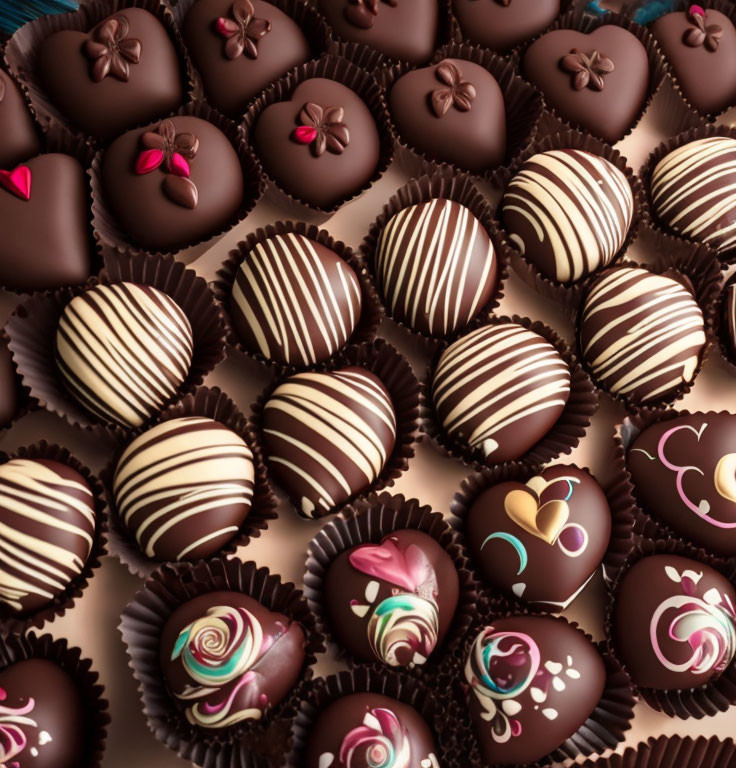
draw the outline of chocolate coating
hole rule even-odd
[[[19,406],[19,395],[18,382],[11,354],[9,350],[6,342],[0,342],[0,428],[7,426],[17,414]]]
[[[11,169],[21,162],[41,153],[41,146],[35,126],[27,107],[26,103],[20,90],[12,79],[7,73],[0,69],[0,135],[2,139],[0,146],[0,169]]]
[[[736,361],[736,284],[732,283],[724,289],[722,322],[725,328],[727,341],[727,347],[732,359]]]
[[[617,652],[636,686],[661,690],[698,688],[720,674],[732,662],[736,648],[736,615],[735,611],[736,593],[730,582],[710,566],[691,559],[669,554],[647,556],[634,564],[621,581],[615,599],[613,615],[613,631]]]
[[[165,625],[161,636],[160,661],[164,678],[173,697],[184,711],[187,720],[190,724],[219,733],[231,726],[244,721],[262,719],[289,694],[300,678],[305,657],[305,637],[301,626],[283,614],[271,611],[249,596],[238,592],[222,591],[204,594],[181,605],[172,613]]]
[[[451,625],[458,604],[459,580],[454,563],[446,551],[428,534],[414,530],[399,530],[384,537],[380,543],[360,545],[340,553],[330,565],[324,582],[324,599],[332,630],[340,643],[359,661],[369,663],[378,661],[393,667],[415,667],[423,664],[442,643]]]
[[[487,489],[476,498],[469,510],[465,526],[466,537],[475,562],[485,580],[492,586],[545,610],[564,610],[579,594],[599,567],[608,546],[611,530],[611,514],[605,494],[589,472],[568,466],[555,465],[546,468],[525,483],[513,481],[500,483]]]
[[[464,678],[470,687],[468,694],[468,708],[482,755],[487,763],[510,765],[533,763],[552,752],[582,727],[601,699],[606,681],[606,670],[598,650],[581,632],[562,620],[537,616],[517,616],[497,620],[480,632],[470,650],[464,669]]]
[[[435,65],[411,71],[399,78],[389,92],[389,105],[394,122],[403,141],[431,159],[441,162],[448,162],[471,171],[478,172],[503,164],[506,153],[506,120],[503,94],[497,82],[485,68],[472,62],[458,59],[446,59]]]

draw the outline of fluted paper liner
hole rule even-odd
[[[731,341],[729,334],[728,311],[728,293],[731,287],[736,285],[736,272],[723,285],[714,322],[716,336],[721,353],[723,357],[732,367],[736,367],[736,350],[733,349],[736,345],[736,337]]]
[[[31,411],[35,410],[36,406],[34,399],[30,397],[29,389],[23,385],[17,371],[17,367],[8,348],[9,339],[4,327],[0,331],[0,355],[4,353],[2,351],[4,347],[10,357],[10,363],[12,367],[15,385],[16,401],[16,409],[12,419],[0,427],[0,437],[4,436],[18,421]]]
[[[722,741],[715,737],[709,738],[702,736],[696,738],[675,736],[661,736],[657,738],[652,737],[646,742],[641,742],[635,747],[629,747],[622,754],[612,755],[606,759],[584,762],[584,768],[637,768],[736,768],[736,748],[732,739]]]

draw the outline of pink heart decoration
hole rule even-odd
[[[397,585],[412,593],[417,592],[420,587],[436,579],[434,569],[424,553],[418,546],[411,545],[402,553],[394,539],[386,538],[378,545],[366,545],[358,547],[350,553],[349,559],[352,566],[365,574]]]
[[[12,194],[19,198],[27,201],[30,200],[32,180],[31,170],[26,166],[20,166],[11,171],[0,170],[0,185]]]

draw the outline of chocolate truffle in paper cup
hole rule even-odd
[[[14,81],[5,71],[0,68],[0,135],[4,138],[0,147],[0,169],[12,169],[18,164],[40,153],[41,147],[37,131],[22,93]]]

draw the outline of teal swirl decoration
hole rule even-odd
[[[439,624],[439,609],[435,600],[401,592],[385,599],[375,608],[368,625],[368,636],[371,647],[376,656],[389,666],[399,666],[423,664],[435,648],[438,640]]]

